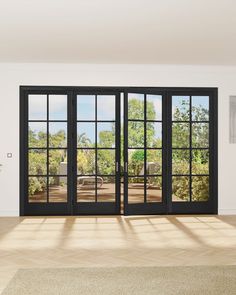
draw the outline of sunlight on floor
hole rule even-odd
[[[101,249],[129,249],[133,247],[145,248],[162,249],[188,248],[192,250],[204,246],[208,246],[216,248],[236,247],[236,220],[230,223],[217,216],[138,216],[134,217],[111,216],[99,217],[31,217],[19,218],[19,222],[11,227],[11,222],[5,225],[5,228],[1,228],[0,237],[0,250],[29,249],[33,250],[42,249],[53,249],[56,247],[61,247],[65,249],[92,249],[96,250]]]

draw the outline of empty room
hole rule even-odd
[[[149,295],[236,294],[236,33],[236,2],[232,0],[217,1],[209,0],[71,0],[32,1],[26,0],[0,0],[0,227],[0,295],[121,295]]]

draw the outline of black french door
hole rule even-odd
[[[167,150],[166,127],[166,106],[165,92],[152,90],[146,91],[138,90],[140,91],[125,92],[124,97],[124,165],[125,169],[124,178],[124,202],[125,214],[163,214],[167,212],[167,189],[166,185],[167,173]]]
[[[20,161],[21,171],[20,180],[21,198],[20,203],[21,215],[67,215],[71,214],[72,206],[72,193],[71,189],[72,185],[72,137],[73,135],[70,129],[72,122],[71,112],[72,106],[72,92],[68,90],[61,88],[52,89],[32,87],[27,90],[21,87],[20,108],[21,123],[20,130],[21,150]]]
[[[20,143],[20,203],[21,215],[62,215],[105,214],[160,214],[217,213],[217,89],[209,88],[179,88],[95,87],[52,87],[22,86],[20,90]]]
[[[88,91],[56,87],[29,87],[26,91],[23,86],[21,90],[21,209],[21,215],[59,215],[82,214],[120,214],[120,208],[120,97],[118,92],[106,90],[92,90]]]
[[[140,88],[125,92],[124,101],[124,165],[125,169],[124,178],[124,202],[125,214],[162,214],[217,213],[217,91],[213,89],[144,89]]]
[[[75,139],[76,151],[73,163],[77,163],[75,171],[75,186],[76,190],[74,193],[75,197],[73,214],[120,214],[120,96],[118,92],[102,90],[104,91],[80,91],[76,92],[73,101],[75,107],[73,116],[76,117],[75,131]]]

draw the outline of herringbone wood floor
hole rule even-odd
[[[56,267],[76,267],[83,266],[87,267],[102,266],[153,266],[188,265],[219,265],[236,264],[236,216],[140,216],[124,217],[120,216],[94,217],[24,217],[0,218],[0,292],[18,269],[23,268]]]

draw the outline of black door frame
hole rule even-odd
[[[100,213],[95,210],[87,213],[86,211],[76,212],[74,199],[76,186],[75,183],[75,167],[69,164],[68,169],[72,175],[68,180],[68,203],[54,203],[45,205],[35,203],[29,206],[27,195],[27,185],[28,169],[27,158],[28,142],[27,138],[28,110],[27,98],[28,94],[68,94],[68,100],[68,113],[72,113],[76,109],[74,103],[75,93],[89,93],[94,92],[99,93],[110,92],[118,94],[131,92],[152,93],[163,93],[165,107],[167,111],[163,113],[163,123],[166,130],[163,140],[166,140],[167,150],[163,151],[166,155],[166,165],[163,169],[163,179],[166,184],[163,193],[166,197],[164,204],[167,210],[157,210],[157,207],[149,205],[141,211],[137,206],[135,210],[127,210],[127,193],[125,188],[126,196],[124,200],[125,209],[124,214],[195,214],[217,214],[218,210],[218,88],[187,87],[111,87],[103,86],[99,87],[47,86],[20,86],[20,216],[31,215],[48,215],[95,214],[119,214],[120,208],[119,200],[113,213],[108,212]],[[210,202],[201,202],[192,206],[191,204],[175,203],[171,201],[171,109],[171,100],[170,98],[173,93],[182,93],[192,95],[196,94],[200,95],[207,94],[210,98],[210,108],[209,112],[210,118],[210,186]],[[75,126],[72,116],[68,118],[68,129],[71,128],[72,132],[68,132],[68,151],[75,146],[75,136],[72,134],[76,131],[71,126]],[[68,156],[71,164],[75,159],[75,152],[70,152]],[[120,162],[118,169],[119,176],[116,177],[116,183],[120,178]],[[39,207],[44,206],[43,213]]]

